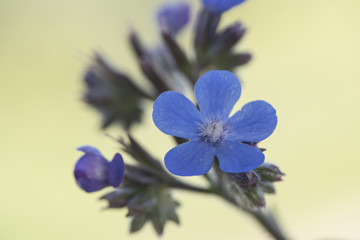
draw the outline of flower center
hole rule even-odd
[[[205,142],[210,142],[216,144],[222,142],[227,132],[226,126],[225,126],[224,122],[218,119],[206,119],[200,126],[200,134],[202,138],[203,138]]]

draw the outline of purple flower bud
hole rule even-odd
[[[166,24],[172,33],[176,34],[189,22],[190,16],[190,9],[188,4],[184,2],[177,2],[165,5],[164,4],[157,14],[157,18],[159,25]]]
[[[76,181],[80,188],[87,192],[92,192],[100,190],[108,186],[118,187],[122,181],[124,177],[124,173],[125,167],[121,154],[116,154],[111,162],[108,162],[96,148],[89,146],[82,146],[77,149],[85,153],[77,162],[75,166],[74,174]]]
[[[227,174],[234,183],[241,188],[245,190],[248,190],[255,186],[255,185],[261,181],[260,177],[253,171],[248,171],[250,172],[236,173],[227,173]]]
[[[204,7],[209,11],[214,12],[220,14],[230,9],[235,6],[244,2],[246,0],[202,0]]]

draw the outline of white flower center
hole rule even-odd
[[[222,142],[222,141],[227,133],[227,130],[225,125],[224,122],[218,119],[206,119],[200,126],[200,135],[204,140],[206,142],[210,142],[215,144],[218,143]]]

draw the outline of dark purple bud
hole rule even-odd
[[[77,149],[85,153],[77,162],[75,166],[74,174],[76,181],[80,188],[87,192],[92,192],[100,190],[110,185],[117,188],[120,184],[124,176],[124,163],[120,154],[116,154],[112,162],[109,163],[96,148],[89,146],[82,146]]]
[[[202,0],[205,9],[206,9],[209,11],[217,13],[221,13],[220,14],[244,2],[246,0]]]
[[[169,30],[174,34],[176,34],[189,22],[190,16],[190,10],[189,5],[185,2],[174,2],[176,3],[172,3],[165,5],[163,5],[157,14],[157,19],[160,26],[164,23],[168,26]]]
[[[211,45],[211,49],[209,49],[210,53],[210,57],[214,57],[211,55],[215,55],[219,56],[228,54],[230,51],[235,45],[235,44],[239,42],[244,35],[246,31],[246,30],[242,25],[241,23],[237,22],[228,27],[220,33],[217,36],[214,40]]]
[[[253,171],[249,171],[251,172],[235,173],[227,173],[227,174],[233,182],[241,188],[245,190],[249,190],[250,189],[257,184],[260,180],[259,176]]]

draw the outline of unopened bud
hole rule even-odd
[[[265,163],[259,167],[255,169],[255,171],[260,177],[261,181],[265,182],[266,181],[272,182],[277,181],[281,181],[283,176],[285,175],[284,173],[280,171],[280,170],[276,165],[269,163]]]

